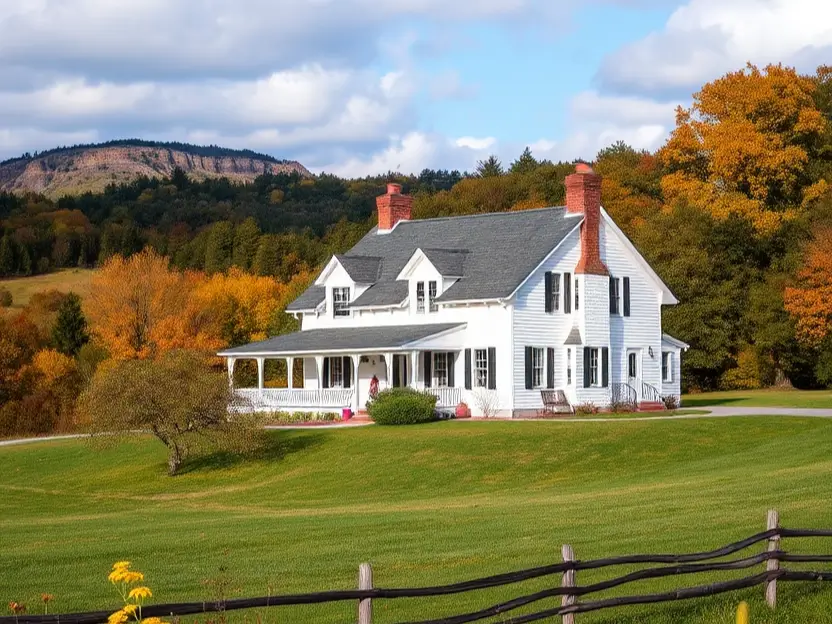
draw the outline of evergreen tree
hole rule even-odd
[[[476,169],[476,172],[479,177],[491,177],[503,175],[504,171],[501,163],[493,153],[485,160],[478,161]]]
[[[214,224],[209,234],[205,255],[205,271],[211,274],[225,271],[231,264],[234,239],[233,225],[227,221],[221,221]]]
[[[254,218],[250,217],[236,228],[234,237],[233,256],[232,264],[247,272],[252,267],[258,248],[260,237],[260,230]]]
[[[533,172],[538,166],[538,162],[532,154],[529,147],[526,147],[520,157],[510,165],[510,172],[513,173],[522,173],[521,174]]]
[[[279,258],[279,247],[277,238],[273,235],[264,235],[260,239],[254,261],[252,266],[252,270],[255,274],[263,276],[273,276],[277,274],[280,265]]]
[[[19,261],[19,273],[24,276],[32,275],[33,272],[31,255],[27,246],[22,246],[21,249]]]
[[[15,258],[12,240],[7,234],[0,239],[0,276],[8,276],[14,273],[15,267]]]
[[[57,350],[69,356],[76,356],[82,346],[88,342],[89,338],[87,330],[87,323],[82,311],[80,297],[71,291],[61,303],[52,332],[52,338]]]

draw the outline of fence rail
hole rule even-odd
[[[781,540],[787,538],[832,537],[832,529],[788,529],[779,526],[777,512],[769,512],[767,530],[713,550],[686,554],[642,554],[583,561],[575,558],[571,546],[563,545],[563,562],[446,585],[416,588],[374,588],[372,570],[368,564],[362,564],[359,570],[359,589],[276,596],[169,604],[147,605],[142,608],[143,617],[164,617],[255,608],[351,601],[358,601],[358,624],[371,624],[373,600],[444,596],[503,586],[561,573],[561,585],[525,595],[472,612],[443,618],[407,623],[412,624],[463,624],[492,618],[549,598],[562,597],[562,606],[502,619],[501,624],[520,624],[560,616],[566,624],[571,624],[575,614],[621,606],[658,603],[704,597],[764,585],[766,599],[770,607],[776,607],[776,582],[832,581],[832,571],[805,571],[784,569],[782,563],[832,563],[832,554],[793,554],[780,549]],[[742,578],[682,588],[662,593],[614,597],[581,602],[577,598],[643,580],[716,571],[748,569],[763,564],[767,565],[765,571]],[[0,617],[0,624],[97,624],[105,622],[114,609],[98,612]],[[582,586],[576,584],[577,571],[632,564],[667,564],[639,570],[614,578]],[[766,543],[766,551],[739,559],[719,560],[761,543]]]

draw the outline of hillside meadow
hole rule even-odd
[[[746,418],[598,423],[518,422],[445,422],[413,427],[271,432],[267,449],[246,460],[215,454],[189,461],[180,477],[165,477],[165,449],[151,438],[136,436],[103,447],[83,440],[41,442],[0,448],[0,535],[4,536],[0,564],[0,601],[18,600],[38,608],[41,591],[55,595],[50,612],[116,607],[119,599],[105,578],[113,561],[127,559],[145,574],[155,602],[261,595],[355,587],[358,563],[372,562],[377,586],[414,586],[454,582],[558,561],[561,543],[572,543],[579,559],[644,552],[690,552],[713,548],[764,529],[766,509],[777,508],[786,527],[832,527],[832,458],[832,419],[750,417]],[[739,600],[749,600],[753,623],[832,622],[832,587],[780,583],[777,612],[766,610],[762,588],[693,601],[580,615],[579,623],[730,623]],[[542,588],[561,579],[554,578],[441,599],[377,602],[376,623],[410,621],[470,611]],[[260,610],[265,622],[354,622],[355,604]],[[641,583],[606,594],[639,593],[714,581],[742,574],[720,573]],[[832,553],[832,540],[785,541],[784,548],[794,552]],[[581,585],[620,573],[611,570],[578,574]],[[256,614],[236,611],[230,621],[247,621]]]
[[[11,307],[21,309],[25,307],[34,294],[54,290],[64,293],[73,292],[82,297],[87,294],[91,286],[92,277],[94,273],[93,269],[75,268],[77,269],[67,269],[45,274],[23,277],[0,279],[0,288],[6,289],[12,294],[13,302]]]

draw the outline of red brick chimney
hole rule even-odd
[[[411,219],[413,199],[410,195],[401,195],[401,185],[396,183],[387,183],[387,194],[377,197],[378,223],[378,232],[389,232],[399,221]]]
[[[584,221],[581,226],[581,255],[575,270],[577,274],[609,275],[608,269],[601,259],[600,254],[599,232],[601,217],[600,209],[601,189],[601,176],[595,173],[591,167],[583,162],[576,165],[575,173],[569,175],[565,178],[566,194],[566,210],[570,213],[583,213]]]

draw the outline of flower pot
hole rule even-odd
[[[456,406],[455,411],[455,416],[457,419],[470,418],[471,416],[471,411],[467,404],[462,402]]]

